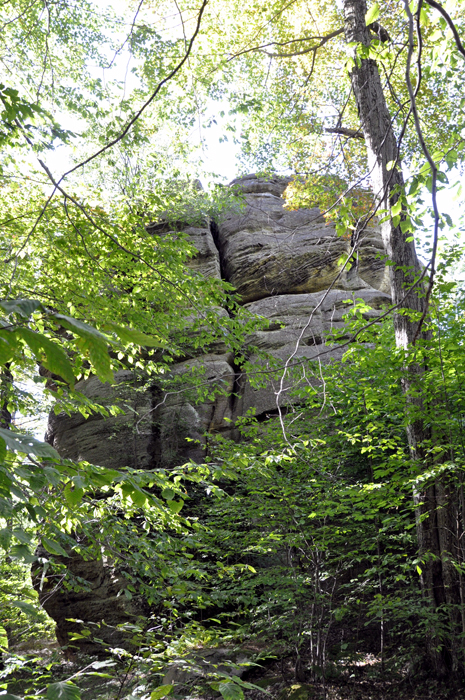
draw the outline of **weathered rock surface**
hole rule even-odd
[[[251,312],[269,319],[269,327],[249,335],[249,344],[270,355],[270,361],[252,357],[250,361],[254,366],[255,378],[259,379],[262,371],[267,385],[256,388],[244,373],[240,379],[242,390],[235,406],[234,419],[253,408],[257,416],[278,411],[277,409],[293,403],[293,394],[300,384],[307,382],[319,384],[318,375],[313,379],[307,360],[318,360],[324,363],[332,359],[341,359],[346,349],[326,346],[325,339],[330,332],[337,333],[339,338],[344,338],[344,317],[352,304],[362,301],[372,307],[372,311],[365,313],[367,319],[376,316],[379,310],[389,302],[389,296],[371,287],[353,292],[334,290],[310,294],[281,295],[262,299],[245,305]],[[282,373],[285,367],[294,370],[281,381]]]
[[[220,261],[219,252],[215,244],[208,222],[205,222],[205,226],[196,227],[182,222],[173,222],[174,231],[168,222],[163,222],[149,225],[146,230],[153,235],[165,236],[168,234],[172,236],[179,235],[182,231],[182,235],[186,237],[198,253],[188,260],[187,265],[188,268],[206,277],[221,278]]]
[[[375,309],[380,309],[390,298],[376,289],[365,289],[349,293],[341,290],[304,294],[288,294],[264,298],[246,305],[251,313],[267,318],[269,322],[268,328],[254,332],[248,339],[249,344],[270,352],[297,342],[299,340],[301,346],[315,346],[323,343],[329,332],[343,332],[344,326],[343,315],[347,313],[351,305],[361,299]]]
[[[135,379],[133,372],[124,370],[116,373],[114,386],[103,384],[95,377],[76,383],[76,390],[103,406],[118,405],[125,412],[116,416],[103,417],[99,414],[94,414],[87,418],[80,414],[68,415],[64,413],[50,415],[46,438],[57,450],[62,457],[79,461],[85,461],[102,466],[120,469],[125,467],[138,468],[149,468],[152,463],[151,449],[152,439],[152,398],[149,393],[141,391],[141,386]]]
[[[235,286],[247,311],[269,320],[269,327],[250,334],[242,351],[253,361],[256,350],[268,353],[276,367],[301,365],[307,360],[318,358],[324,361],[341,356],[341,351],[325,346],[325,337],[331,331],[343,332],[343,317],[352,301],[363,300],[376,311],[390,300],[384,291],[386,283],[380,231],[371,228],[363,233],[358,259],[341,274],[341,258],[349,252],[349,241],[337,236],[334,227],[326,224],[318,208],[287,211],[281,196],[291,178],[274,177],[266,179],[250,175],[233,181],[232,186],[243,194],[245,204],[209,227],[165,222],[148,226],[152,235],[186,236],[198,252],[187,263],[189,268],[201,275],[218,278],[222,275]],[[118,373],[116,386],[103,385],[94,377],[78,384],[78,388],[89,397],[102,403],[120,403],[126,414],[104,419],[100,416],[50,416],[48,439],[63,456],[78,460],[83,459],[102,466],[146,468],[179,464],[192,459],[203,460],[206,431],[231,431],[231,421],[253,407],[258,415],[277,409],[277,392],[280,406],[290,402],[296,376],[287,378],[283,386],[276,386],[276,379],[270,379],[265,387],[253,388],[242,370],[238,372],[224,339],[220,337],[207,348],[198,348],[199,356],[179,363],[171,370],[175,383],[172,391],[160,393],[156,385],[143,391],[130,371]],[[192,388],[194,382],[203,386],[210,397],[199,402]],[[229,316],[226,309],[215,307],[212,311],[218,319]],[[270,369],[269,362],[260,358],[257,371]]]
[[[201,332],[207,332],[212,330],[212,325],[221,328],[223,319],[230,318],[227,310],[219,306],[210,306],[208,318],[192,315],[186,319],[186,323],[192,323],[192,329],[190,333],[191,340],[193,341],[199,338]],[[225,338],[226,332],[211,340],[207,347],[200,344],[196,350],[191,344],[190,351],[191,355],[199,355],[203,356],[206,354],[220,355],[228,352],[228,347]]]
[[[49,615],[56,623],[57,640],[61,647],[66,647],[68,656],[72,656],[76,649],[83,653],[105,655],[107,647],[127,647],[129,635],[116,626],[132,622],[135,618],[148,613],[148,607],[144,600],[139,597],[133,597],[130,601],[123,595],[127,582],[108,562],[101,560],[85,561],[77,552],[70,552],[70,557],[66,559],[60,557],[60,561],[66,565],[72,576],[85,582],[85,587],[77,591],[62,587],[59,582],[63,574],[49,575],[43,580],[40,568],[33,569],[32,576],[34,586],[38,592],[41,604]],[[90,631],[90,636],[73,641],[72,634],[82,635],[86,628]],[[49,554],[40,546],[37,551],[37,555],[49,558]],[[101,643],[94,641],[94,637],[100,639]]]
[[[235,286],[244,303],[275,295],[295,293],[313,293],[328,289],[332,284],[337,288],[344,288],[345,277],[338,278],[341,268],[340,259],[350,253],[350,239],[338,237],[333,226],[326,223],[318,208],[289,211],[284,209],[281,195],[284,190],[288,180],[275,178],[271,190],[260,186],[260,180],[245,179],[244,188],[245,207],[239,215],[233,213],[220,223],[218,239],[226,278]],[[362,234],[358,258],[358,273],[362,286],[369,285],[377,289],[384,289],[385,264],[382,258],[383,250],[381,236],[373,229],[369,229]],[[241,181],[236,181],[236,187],[241,188]]]
[[[225,426],[227,421],[232,419],[232,403],[231,399],[235,380],[235,372],[232,366],[233,357],[230,353],[221,355],[207,355],[180,363],[173,368],[173,375],[179,380],[185,378],[171,393],[166,394],[155,409],[153,420],[159,425],[158,438],[154,452],[155,464],[163,467],[182,464],[192,459],[200,463],[204,459],[205,433],[218,431]],[[199,385],[210,396],[200,402],[196,400]]]
[[[93,376],[76,387],[90,398],[104,404],[118,403],[125,410],[125,414],[107,418],[59,415],[50,417],[48,439],[64,457],[110,467],[152,468],[183,464],[189,460],[202,461],[205,453],[205,432],[221,432],[232,435],[235,420],[250,409],[265,417],[295,401],[294,393],[300,382],[313,382],[308,360],[318,358],[321,363],[342,357],[344,349],[326,344],[326,336],[331,330],[344,335],[344,316],[350,305],[360,300],[372,307],[371,316],[389,302],[381,236],[375,228],[363,232],[357,258],[341,273],[341,260],[349,253],[350,241],[337,236],[333,227],[326,224],[318,208],[294,211],[285,210],[281,196],[290,179],[276,177],[265,179],[251,175],[231,183],[244,194],[244,206],[209,227],[177,224],[175,235],[186,235],[199,253],[188,261],[188,267],[201,275],[225,279],[235,286],[247,311],[269,320],[269,326],[250,333],[241,352],[252,361],[257,357],[254,373],[267,377],[257,388],[245,372],[237,369],[235,359],[221,338],[195,357],[180,362],[171,369],[172,389],[162,391],[155,381],[146,386],[129,371],[117,373],[116,386],[103,385]],[[72,617],[110,624],[126,621],[138,613],[141,605],[127,602],[121,594],[121,581],[106,563],[74,560],[69,564],[74,573],[87,581],[86,590],[76,594],[59,588],[41,593],[41,599],[49,614],[57,621],[58,639],[64,645],[73,626],[65,620]],[[165,235],[171,230],[168,223],[149,226],[152,235]],[[219,318],[228,316],[226,309],[218,308],[213,311]],[[206,389],[202,398],[193,389],[195,383]],[[285,366],[292,369],[281,382],[281,371]],[[80,646],[90,652],[90,641]]]

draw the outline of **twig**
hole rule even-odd
[[[128,42],[130,41],[132,34],[134,30],[136,21],[144,0],[140,0],[139,4],[136,11],[131,24],[130,30],[125,40],[115,52],[113,57],[110,63],[104,69],[109,70],[116,59],[117,56]]]
[[[430,153],[424,138],[420,122],[416,101],[416,97],[421,77],[421,71],[419,75],[416,90],[413,89],[410,72],[411,62],[414,50],[413,30],[414,26],[414,21],[412,13],[410,9],[408,0],[404,0],[404,6],[409,22],[409,44],[408,55],[406,65],[406,80],[415,127],[422,150],[430,166],[432,173],[432,188],[431,192],[434,215],[433,240],[433,245],[431,257],[429,265],[430,269],[430,277],[425,300],[425,306],[417,327],[412,343],[414,345],[419,335],[428,310],[430,297],[433,289],[435,273],[435,265],[437,252],[439,223],[440,216],[437,204],[437,179],[438,169]],[[420,13],[423,0],[419,0],[416,15],[416,21],[417,33],[421,38],[420,19]],[[417,62],[419,63],[421,59],[421,52],[419,49]]]
[[[194,33],[191,38],[186,52],[183,58],[167,76],[161,80],[149,98],[133,116],[126,125],[120,134],[96,152],[63,174],[56,184],[60,184],[67,176],[86,165],[98,157],[118,143],[124,138],[146,109],[154,100],[164,85],[176,75],[188,59],[192,49],[195,40],[200,30],[201,22],[204,11],[209,0],[203,0],[197,19],[197,23]]]
[[[425,0],[428,5],[439,11],[446,21],[453,34],[457,47],[459,51],[465,59],[465,49],[461,41],[460,37],[453,21],[450,16],[447,12],[439,3],[434,0]]]
[[[355,129],[343,127],[334,127],[330,128],[325,128],[326,133],[332,133],[345,136],[349,138],[355,138],[364,139],[363,135],[360,128],[359,129]]]

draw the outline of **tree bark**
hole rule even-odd
[[[414,493],[416,511],[418,547],[422,565],[422,587],[425,600],[439,615],[440,606],[447,605],[448,639],[442,640],[442,649],[437,653],[438,641],[432,634],[429,656],[439,673],[447,672],[463,664],[461,647],[455,636],[464,632],[460,597],[461,581],[452,561],[459,542],[453,541],[455,502],[454,491],[439,480],[422,491]],[[426,366],[409,361],[409,350],[417,337],[419,319],[425,310],[425,297],[423,285],[418,285],[409,291],[421,274],[421,270],[414,245],[402,232],[400,223],[406,217],[401,212],[400,221],[391,216],[381,224],[385,252],[388,259],[392,301],[397,307],[393,315],[396,345],[406,351],[406,362],[403,382],[403,390],[408,421],[407,434],[411,457],[423,469],[433,466],[427,447],[432,445],[433,437],[424,414],[425,401],[423,387]],[[351,80],[367,149],[368,161],[375,197],[381,208],[389,212],[404,193],[404,181],[400,165],[399,150],[391,118],[386,102],[377,65],[373,59],[360,57],[355,54],[355,65],[351,71]],[[345,34],[347,43],[370,46],[370,31],[365,25],[366,0],[344,0]],[[428,332],[419,335],[425,343],[429,340]],[[396,166],[388,171],[388,164],[395,162]]]
[[[13,380],[13,376],[10,370],[10,363],[6,363],[0,370],[0,427],[4,429],[10,429],[12,418],[10,411],[8,409],[11,387]]]

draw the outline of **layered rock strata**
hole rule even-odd
[[[211,389],[220,388],[221,392],[209,399],[198,402],[181,389],[161,396],[156,387],[143,388],[130,371],[118,373],[115,387],[103,385],[93,377],[76,386],[90,398],[103,402],[118,400],[126,409],[123,414],[110,418],[57,415],[50,418],[48,439],[62,456],[110,467],[151,468],[183,463],[191,459],[200,462],[204,457],[205,433],[223,431],[230,434],[235,420],[251,409],[264,416],[277,410],[277,398],[283,407],[291,402],[296,380],[294,376],[283,383],[278,380],[280,367],[303,365],[315,357],[324,361],[342,355],[342,351],[324,344],[329,331],[344,332],[343,316],[351,302],[361,299],[373,309],[372,315],[389,302],[381,235],[377,229],[368,229],[362,234],[356,260],[341,274],[342,261],[350,253],[350,241],[337,236],[334,227],[326,223],[318,208],[287,211],[281,196],[289,180],[285,178],[264,179],[251,175],[233,181],[232,186],[242,193],[243,207],[220,220],[201,227],[184,226],[183,230],[199,253],[189,261],[189,267],[201,275],[225,279],[235,286],[245,309],[268,320],[268,326],[250,333],[242,352],[252,361],[258,353],[256,366],[266,369],[272,362],[277,373],[257,387],[242,369],[238,371],[234,357],[221,340],[205,354],[179,363],[172,370],[173,377],[189,377],[200,368]],[[43,592],[43,605],[58,622],[60,643],[67,638],[66,615],[60,615],[59,593]],[[98,605],[88,605],[93,623],[105,618],[105,608]],[[106,577],[100,563],[96,563],[96,572],[88,572],[89,581],[99,581]],[[156,224],[149,229],[154,235],[166,233],[166,224]],[[217,314],[227,316],[227,310],[219,308]]]
[[[224,273],[227,280],[232,283],[245,303],[283,294],[315,293],[332,288],[354,291],[373,288],[385,291],[385,266],[382,258],[383,248],[381,236],[376,229],[368,228],[363,232],[358,253],[357,270],[358,274],[347,280],[347,274],[339,278],[341,257],[350,253],[350,239],[337,236],[334,227],[326,223],[318,208],[289,211],[284,208],[281,196],[287,181],[277,178],[272,182],[264,182],[252,175],[231,183],[244,193],[246,205],[241,215],[231,214],[220,224],[217,241],[224,264]]]
[[[356,261],[341,274],[341,261],[350,253],[350,241],[337,236],[334,227],[326,224],[318,208],[287,211],[282,196],[289,178],[263,179],[250,174],[230,184],[242,194],[244,205],[221,220],[201,227],[183,226],[183,230],[199,253],[188,262],[190,268],[201,275],[225,279],[236,287],[245,310],[268,320],[268,327],[253,333],[247,338],[245,352],[253,362],[253,347],[265,352],[279,364],[284,364],[292,354],[292,364],[319,357],[324,361],[339,354],[335,348],[329,352],[324,339],[330,331],[342,331],[349,301],[364,300],[375,312],[388,302],[386,270],[383,259],[381,234],[376,228],[368,228],[362,235]],[[109,418],[58,415],[50,418],[48,439],[63,456],[87,461],[104,466],[144,468],[202,459],[203,434],[207,431],[230,430],[230,422],[253,407],[258,415],[276,408],[276,384],[272,381],[265,387],[253,389],[243,371],[237,371],[234,357],[220,339],[206,353],[173,366],[172,376],[189,375],[200,367],[211,389],[221,388],[221,395],[199,404],[180,391],[163,396],[147,389],[144,394],[130,371],[117,373],[115,388],[103,385],[94,377],[78,384],[77,388],[90,398],[110,403],[117,400],[126,408],[125,414]],[[154,235],[167,233],[167,223],[148,227]],[[217,308],[218,317],[229,315],[225,309]],[[279,398],[285,404],[289,397],[285,391]]]
[[[82,653],[105,656],[108,648],[119,648],[128,646],[129,636],[120,626],[134,621],[137,617],[149,614],[149,605],[138,595],[129,600],[124,594],[128,581],[107,560],[84,560],[77,552],[69,551],[69,558],[57,557],[58,561],[67,567],[75,579],[81,581],[81,587],[78,591],[61,586],[62,572],[54,576],[49,574],[45,582],[41,587],[42,573],[38,566],[32,573],[33,580],[39,591],[39,598],[42,605],[56,624],[56,635],[58,643],[67,651],[68,658],[72,659],[76,648]],[[49,558],[49,554],[43,547],[39,547],[36,553],[39,557]],[[89,636],[82,636],[83,626],[81,621],[89,622]],[[77,640],[72,640],[75,634],[81,637]]]

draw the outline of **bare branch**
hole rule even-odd
[[[329,41],[339,35],[343,33],[343,28],[335,30],[329,34],[322,37],[311,37],[304,39],[308,41],[312,39],[319,39],[319,43],[313,46],[303,50],[294,52],[280,53],[273,53],[266,51],[262,47],[258,47],[254,50],[258,50],[267,55],[274,58],[284,58],[297,56],[307,54],[312,52],[316,53],[317,50],[321,48]]]
[[[144,0],[140,0],[139,4],[136,11],[132,21],[129,33],[124,41],[115,52],[111,61],[105,69],[110,69],[115,61],[117,56],[122,50],[126,44],[130,41],[134,30],[136,21]]]
[[[431,192],[434,215],[433,242],[432,254],[429,265],[430,269],[430,273],[429,282],[426,294],[424,309],[416,330],[412,343],[415,344],[428,310],[429,302],[434,283],[435,271],[435,264],[437,252],[439,223],[439,212],[437,204],[437,179],[438,169],[430,153],[424,138],[420,122],[416,101],[416,96],[418,89],[414,90],[412,85],[410,71],[411,63],[414,50],[414,41],[413,37],[414,25],[414,19],[410,9],[408,0],[404,0],[404,6],[409,22],[409,46],[406,67],[406,80],[415,127],[421,148],[431,169],[432,175],[432,187]],[[417,35],[421,36],[420,19],[420,13],[423,0],[419,0],[416,15],[416,25]],[[417,89],[420,81],[421,73],[418,78]],[[422,55],[419,51],[418,61]]]
[[[435,0],[425,0],[428,5],[438,10],[442,16],[443,16],[452,32],[458,49],[461,54],[465,57],[465,49],[461,41],[460,37],[453,21],[450,16],[442,6]]]
[[[332,128],[325,128],[326,132],[345,136],[349,138],[355,138],[364,139],[363,135],[360,128],[356,129],[341,127],[334,127]]]
[[[284,57],[288,56],[290,57],[307,53],[319,47],[312,47],[299,52],[291,52],[287,54],[272,54],[263,50],[273,46],[287,46],[291,44],[317,40],[325,43],[330,39],[342,33],[344,29],[340,29],[328,35],[320,36],[301,37],[284,42],[272,42],[242,50],[234,54],[228,58],[228,62],[242,55],[256,51],[259,51],[265,53],[271,57]]]
[[[200,30],[201,22],[204,11],[209,0],[203,0],[197,19],[197,24],[186,51],[182,59],[168,75],[159,82],[156,88],[149,98],[133,116],[126,125],[120,134],[92,155],[63,174],[57,183],[57,186],[69,175],[84,166],[110,149],[124,138],[146,109],[154,100],[164,85],[172,79],[180,70],[189,58],[194,42]]]

